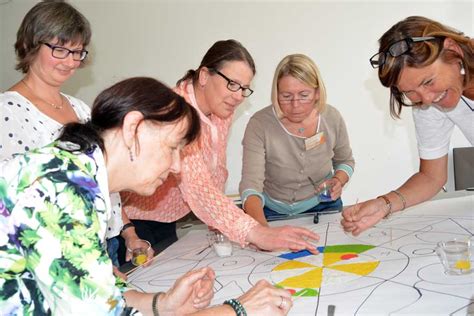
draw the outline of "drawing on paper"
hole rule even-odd
[[[380,262],[373,257],[362,254],[375,246],[357,244],[347,245],[333,245],[317,248],[321,255],[313,255],[307,250],[294,253],[284,253],[277,257],[286,260],[275,266],[271,272],[271,279],[275,286],[287,289],[294,296],[315,296],[319,294],[319,288],[332,284],[339,283],[345,283],[369,274],[376,269]]]
[[[131,284],[141,290],[151,292],[167,290],[177,278],[187,271],[205,266],[211,266],[216,272],[214,304],[219,304],[227,299],[239,297],[260,279],[265,279],[275,285],[289,290],[297,298],[289,315],[325,315],[328,306],[337,302],[337,310],[340,314],[363,315],[372,313],[383,314],[414,314],[427,313],[461,315],[474,311],[474,274],[452,277],[445,274],[435,251],[437,241],[453,238],[470,238],[474,234],[474,218],[470,215],[453,217],[423,215],[417,216],[402,215],[384,222],[358,237],[345,234],[340,227],[338,216],[329,216],[326,221],[317,225],[310,224],[299,218],[298,225],[307,227],[320,235],[321,239],[318,245],[319,255],[313,255],[306,251],[294,253],[288,252],[260,252],[235,246],[232,257],[218,258],[207,243],[205,231],[193,231],[181,240],[179,246],[169,248],[163,255],[158,256],[149,268],[136,270],[129,278]]]

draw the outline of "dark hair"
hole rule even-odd
[[[195,70],[191,69],[177,82],[177,85],[184,81],[191,79],[194,81],[198,81],[199,71],[201,68],[206,67],[211,70],[220,70],[223,66],[224,63],[232,61],[242,61],[247,63],[255,76],[256,70],[254,60],[246,48],[239,42],[230,38],[229,40],[223,40],[215,42],[208,50],[204,56],[199,67]]]
[[[142,77],[135,77],[118,82],[98,95],[93,104],[90,121],[85,124],[77,123],[70,123],[64,126],[63,130],[58,140],[65,142],[71,142],[80,146],[80,151],[84,152],[91,151],[96,144],[105,152],[105,148],[102,135],[105,131],[121,127],[125,116],[132,111],[138,111],[143,115],[144,119],[161,123],[173,123],[185,119],[189,123],[184,139],[188,144],[196,139],[200,131],[200,120],[197,111],[191,106],[184,99],[162,83],[152,78]]]
[[[65,43],[82,44],[84,49],[89,44],[91,36],[91,29],[88,20],[78,11],[74,7],[67,3],[59,1],[45,1],[37,4],[26,14],[17,32],[17,39],[14,46],[18,61],[15,69],[24,73],[28,72],[31,62],[35,58],[42,43],[49,43],[52,39],[57,39],[59,45],[64,45]]]
[[[465,66],[464,86],[470,81],[470,76],[474,71],[474,45],[469,37],[465,36],[462,32],[449,27],[428,18],[419,16],[411,16],[395,24],[387,31],[382,36],[379,41],[379,52],[385,52],[395,42],[410,37],[435,37],[440,40],[432,41],[425,41],[413,44],[409,52],[397,57],[393,57],[387,54],[387,59],[385,63],[378,71],[379,79],[383,85],[390,88],[390,108],[391,116],[399,119],[402,108],[405,104],[403,100],[404,96],[397,88],[399,77],[402,70],[405,66],[419,68],[427,66],[434,62],[439,58],[448,63],[461,63]],[[452,50],[442,48],[445,38],[449,38],[457,43],[463,52],[463,56]]]

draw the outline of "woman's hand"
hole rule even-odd
[[[122,237],[123,237],[125,241],[125,245],[127,245],[131,242],[135,240],[139,240],[140,239],[138,235],[136,234],[135,229],[130,228],[125,231],[125,233],[122,233]],[[148,266],[151,262],[154,256],[154,252],[153,247],[150,247],[147,252],[147,260],[144,264],[144,266]],[[126,251],[126,256],[125,260],[128,261],[132,260],[132,254],[130,251]]]
[[[331,199],[334,201],[338,199],[341,196],[342,192],[342,188],[343,186],[341,180],[338,178],[334,177],[327,180],[326,181],[327,185],[328,185],[332,188],[330,189]]]
[[[123,281],[127,281],[127,277],[128,278],[126,274],[120,271],[119,268],[113,265],[113,274],[117,277],[121,278]]]
[[[371,227],[378,223],[386,214],[386,206],[385,202],[381,199],[373,199],[364,202],[349,206],[344,209],[342,213],[342,217],[341,224],[346,232],[349,232],[356,236]]]
[[[210,304],[214,294],[213,289],[215,274],[211,268],[206,267],[198,270],[189,271],[178,279],[174,284],[170,290],[160,297],[158,304],[160,315],[185,315],[206,307]]]
[[[292,301],[291,294],[285,290],[276,288],[264,280],[259,280],[255,286],[238,298],[238,299],[245,309],[248,315],[286,315],[292,306]]]
[[[315,233],[305,228],[286,225],[287,226],[275,227],[267,227],[260,225],[256,225],[248,234],[246,240],[252,244],[263,250],[275,251],[276,250],[283,250],[300,251],[306,249],[315,254],[319,253],[314,245],[307,241],[312,240],[316,242],[319,240],[319,236]]]

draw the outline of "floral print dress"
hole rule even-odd
[[[126,289],[113,275],[111,262],[104,248],[106,227],[111,211],[106,169],[102,152],[98,147],[86,153],[74,152],[76,144],[56,142],[48,146],[15,156],[11,159],[0,163],[0,310],[2,315],[75,315],[119,315],[124,308],[122,293]]]

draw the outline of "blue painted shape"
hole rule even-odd
[[[295,252],[291,252],[283,254],[282,253],[279,257],[291,260],[292,259],[294,259],[307,256],[312,255],[308,250],[301,250],[303,251]]]
[[[278,257],[291,260],[294,259],[308,256],[313,255],[312,253],[307,250],[301,250],[303,251],[295,252],[291,252],[282,254],[279,256]],[[323,253],[325,247],[317,247],[317,250],[321,253]]]

